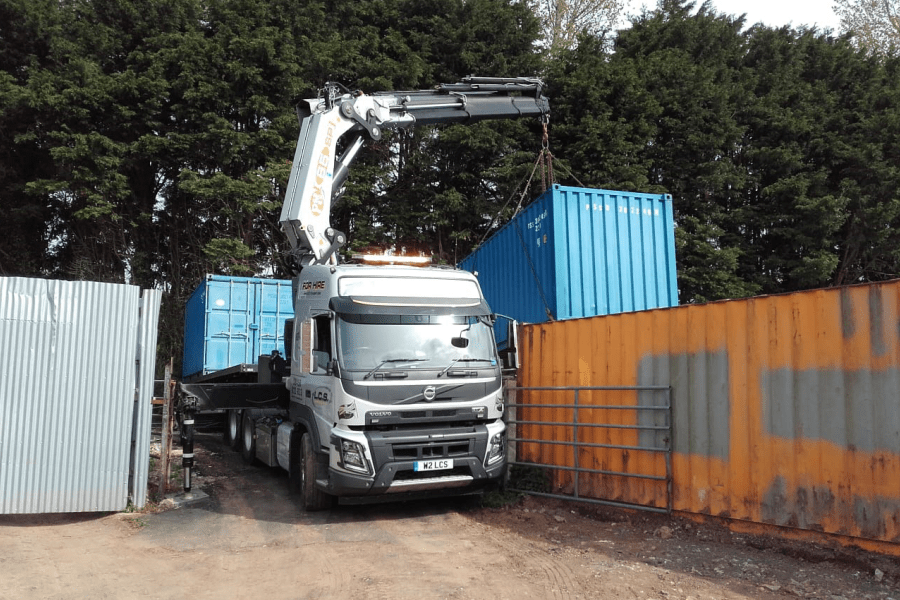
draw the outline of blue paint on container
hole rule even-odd
[[[256,364],[259,356],[277,350],[284,354],[284,324],[286,319],[293,318],[292,285],[291,280],[283,280],[207,275],[188,300],[185,311],[185,331],[182,375],[185,380],[242,364]]]
[[[460,268],[476,273],[486,298],[493,311],[528,323],[603,315],[678,305],[672,196],[665,194],[649,194],[554,185],[459,264]]]

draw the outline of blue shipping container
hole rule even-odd
[[[284,321],[293,317],[292,284],[291,280],[281,280],[207,275],[190,297],[185,308],[185,331],[182,376],[186,380],[242,364],[256,364],[259,356],[277,350],[284,354]]]
[[[492,311],[528,323],[612,314],[678,305],[677,292],[672,197],[667,194],[649,194],[554,185],[459,264],[460,268],[476,273]]]

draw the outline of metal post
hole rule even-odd
[[[194,425],[195,407],[193,401],[185,402],[184,411],[182,439],[183,443],[183,455],[182,460],[185,496],[189,496],[191,492],[191,473],[194,462]]]
[[[574,497],[579,499],[580,478],[579,476],[580,470],[579,466],[578,421],[579,389],[574,389],[574,396],[573,423],[573,431],[574,437],[573,442],[575,443],[574,450],[574,479],[575,486],[574,493]]]
[[[674,444],[673,436],[674,434],[673,417],[672,396],[671,386],[666,391],[668,411],[667,412],[668,437],[667,442],[667,448],[665,456],[666,468],[667,504],[667,510],[670,514],[673,509],[673,485],[672,462],[672,455]]]
[[[160,457],[160,478],[159,494],[162,498],[168,491],[170,457],[171,449],[172,429],[173,397],[172,388],[170,384],[173,360],[171,358],[165,368],[164,387],[164,399],[161,428]]]

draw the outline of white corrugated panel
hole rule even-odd
[[[18,278],[0,278],[0,514],[123,510],[127,504],[136,390],[136,356],[139,334],[140,289],[125,285]],[[155,331],[156,314],[147,322]]]
[[[145,505],[147,497],[147,484],[149,472],[149,453],[152,411],[152,403],[157,335],[157,326],[161,300],[161,292],[154,290],[146,290],[142,292],[136,366],[137,388],[134,397],[134,424],[132,432],[131,465],[131,476],[129,486],[129,497],[135,507],[141,508]]]

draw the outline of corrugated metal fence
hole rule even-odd
[[[0,278],[0,475],[0,514],[123,510],[130,498],[137,507],[145,505],[149,455],[150,418],[160,293],[124,285],[17,278]]]
[[[518,386],[672,386],[673,434],[673,509],[895,543],[900,542],[900,282],[891,282],[525,326],[521,340],[522,364]],[[581,492],[649,506],[666,506],[662,489],[633,479],[598,476],[598,480],[583,482]],[[561,457],[544,446],[520,444],[517,454],[522,461],[566,465]],[[630,456],[619,449],[592,448],[590,460],[595,464],[623,466]],[[640,405],[650,400],[639,392],[622,391],[593,399],[619,405]],[[554,436],[552,428],[522,425],[520,437]],[[553,479],[558,488],[572,485],[562,470]],[[521,393],[523,402],[541,402],[539,392]],[[637,424],[635,413],[621,412],[623,423]]]

